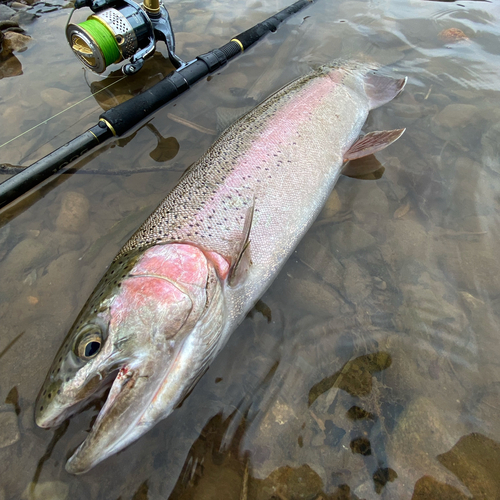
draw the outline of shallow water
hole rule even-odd
[[[500,183],[499,146],[499,8],[492,2],[371,1],[331,2],[319,0],[245,54],[165,108],[127,138],[111,142],[78,163],[79,172],[52,178],[31,196],[0,213],[0,499],[308,499],[346,498],[500,499],[500,352],[499,335],[500,265],[498,260]],[[175,184],[185,168],[202,155],[222,128],[283,84],[319,64],[338,57],[375,62],[410,80],[400,98],[370,113],[366,131],[408,127],[403,138],[376,156],[386,170],[379,180],[342,178],[319,218],[257,308],[239,328],[181,408],[130,447],[80,477],[64,472],[65,459],[84,438],[97,411],[93,404],[59,428],[45,431],[34,426],[33,403],[54,355],[80,308],[120,247]],[[0,149],[1,162],[27,165],[94,124],[101,110],[157,82],[169,69],[158,55],[135,77],[122,81],[117,74],[105,79],[85,73],[66,45],[63,34],[67,11],[50,12],[26,27],[34,42],[17,56],[24,74],[0,80],[1,144],[76,103],[71,109]],[[285,1],[250,4],[215,1],[168,3],[181,57],[190,60],[287,5]],[[467,39],[446,41],[440,32],[453,27],[462,30]],[[112,83],[95,98],[81,100]]]

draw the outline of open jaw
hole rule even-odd
[[[95,422],[86,439],[80,445],[69,459],[66,465],[67,472],[74,474],[85,473],[98,463],[129,445],[153,426],[159,419],[167,416],[174,408],[177,403],[177,398],[172,398],[168,409],[164,408],[160,416],[155,410],[155,400],[169,382],[170,376],[182,369],[181,362],[184,342],[180,342],[170,360],[161,361],[169,367],[160,373],[158,359],[144,358],[126,365],[120,369],[113,382],[105,403],[99,413]],[[175,394],[183,393],[182,387],[169,391]]]

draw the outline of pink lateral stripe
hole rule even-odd
[[[266,177],[260,168],[267,163],[269,158],[279,154],[283,148],[290,144],[304,122],[310,120],[315,110],[320,106],[323,99],[336,87],[341,76],[339,72],[333,72],[326,77],[317,79],[303,88],[299,94],[293,97],[291,101],[282,107],[270,121],[265,129],[240,160],[213,198],[198,215],[198,220],[203,221],[210,215],[215,207],[220,207],[222,200],[234,194],[234,190],[242,187],[242,178],[249,177]]]

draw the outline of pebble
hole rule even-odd
[[[438,125],[453,128],[459,127],[460,128],[464,127],[476,121],[477,117],[477,107],[469,104],[455,103],[446,106],[434,119],[434,120]]]
[[[365,250],[375,245],[376,239],[366,231],[350,221],[348,221],[339,225],[336,231],[332,235],[330,239],[331,241],[332,248],[344,255],[363,250]]]
[[[61,209],[56,221],[56,226],[59,231],[73,233],[79,233],[83,232],[88,228],[89,220],[89,213],[90,203],[84,194],[71,191],[64,194],[61,204]]]
[[[16,413],[11,406],[4,405],[0,407],[0,448],[4,448],[10,446],[15,443],[20,439],[20,435],[18,422]]]

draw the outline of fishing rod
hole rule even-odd
[[[0,184],[0,209],[16,199],[75,160],[112,137],[120,137],[155,111],[190,88],[196,82],[218,69],[253,45],[270,32],[274,32],[284,20],[311,4],[315,0],[300,0],[233,38],[226,44],[199,56],[186,64],[173,53],[174,42],[168,14],[162,5],[157,12],[149,12],[145,5],[137,10],[131,0],[76,0],[75,8],[88,6],[96,13],[86,21],[76,26],[68,23],[66,33],[73,50],[85,65],[98,72],[104,70],[106,66],[130,56],[126,49],[131,42],[131,33],[136,36],[135,52],[121,70],[126,74],[133,74],[141,68],[145,58],[154,52],[155,37],[166,42],[169,55],[176,70],[148,90],[100,114],[98,123],[77,137],[26,168]],[[106,24],[109,28],[107,34],[100,29]],[[154,0],[145,0],[145,4],[154,6]],[[146,28],[150,29],[148,35],[143,35]],[[103,19],[96,19],[101,14]]]

